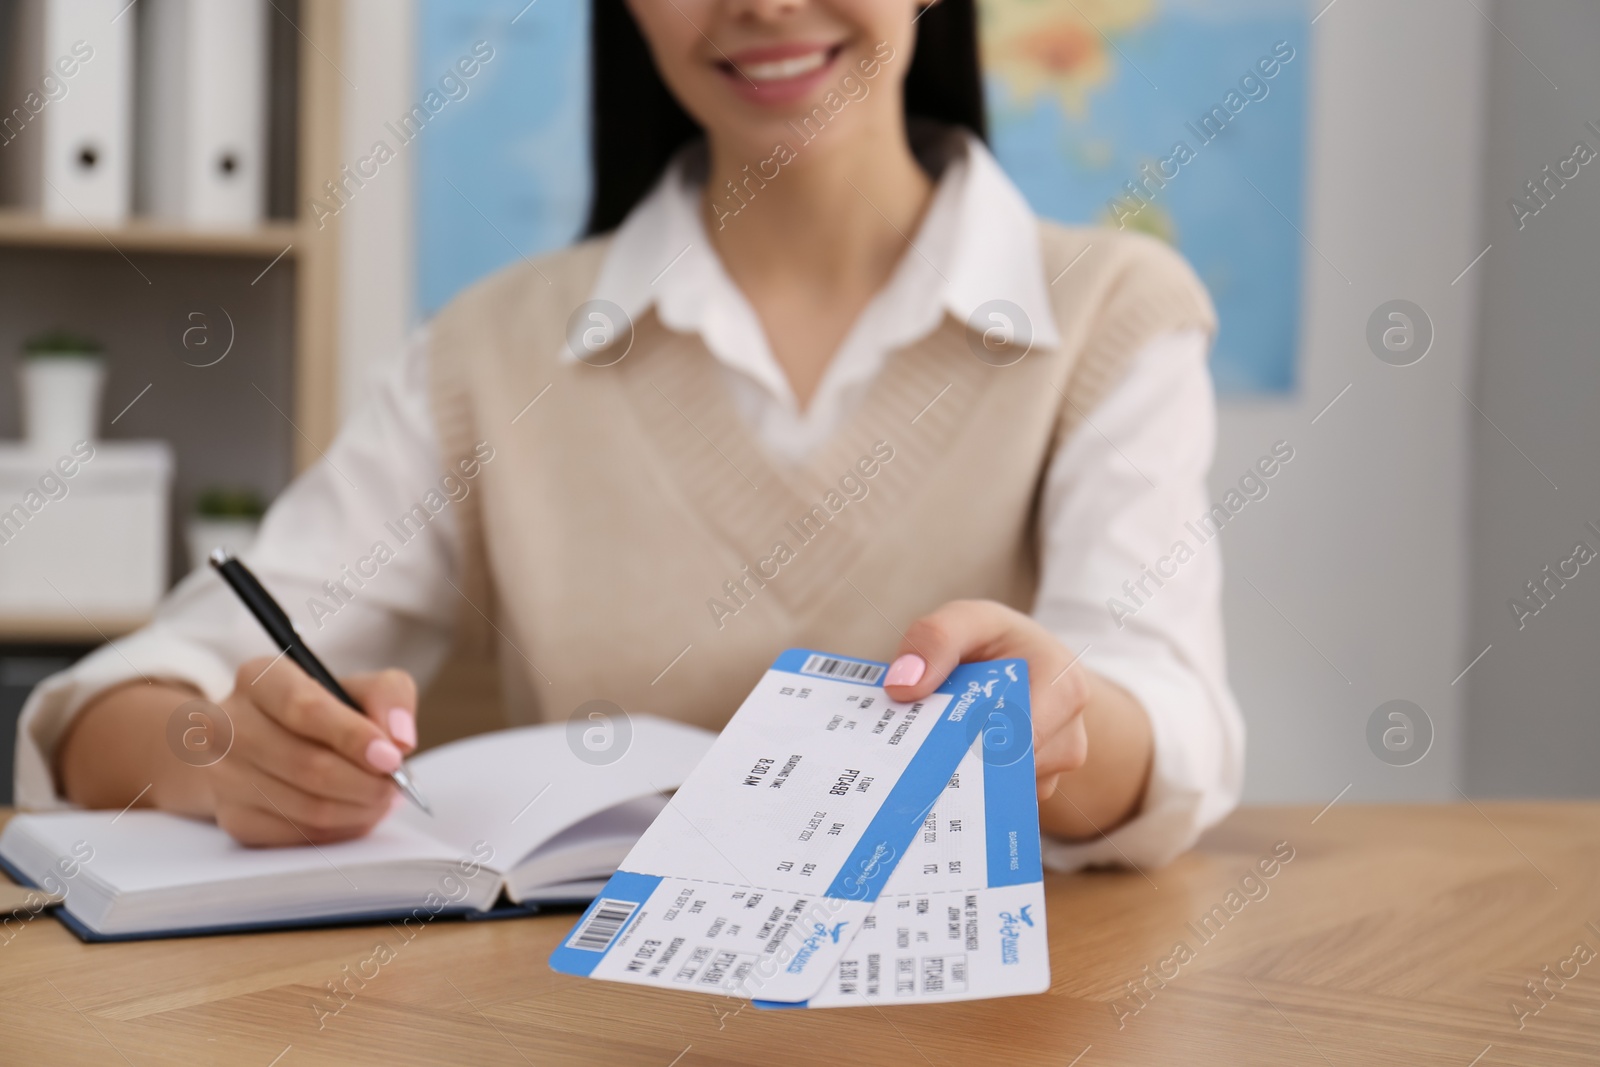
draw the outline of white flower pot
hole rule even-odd
[[[26,442],[31,449],[50,454],[67,451],[79,441],[96,441],[100,402],[105,374],[104,360],[96,356],[72,357],[51,356],[47,357],[24,357],[19,368],[22,400],[22,420]]]
[[[196,516],[189,518],[186,530],[186,536],[191,570],[206,566],[210,553],[217,548],[225,548],[237,556],[249,550],[259,532],[260,520],[249,518],[231,518]]]

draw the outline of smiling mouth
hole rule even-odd
[[[739,65],[728,59],[716,64],[725,74],[741,76],[760,88],[776,87],[788,82],[803,78],[831,64],[845,46],[841,43],[799,55],[781,59],[746,62]]]

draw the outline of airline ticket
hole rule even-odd
[[[890,700],[880,685],[885,664],[793,648],[777,658],[711,748],[549,959],[554,970],[594,978],[790,1004],[806,1001],[830,980],[890,879],[979,735],[1021,705],[1024,743],[1032,747],[1026,719],[1027,667],[1022,659],[963,664],[932,696],[909,704]]]
[[[1028,717],[1003,708],[993,711],[982,744],[969,750],[888,880],[876,904],[824,985],[803,1004],[786,1004],[757,999],[757,1007],[837,1007],[953,1001],[1046,992],[1050,983],[1034,765]]]

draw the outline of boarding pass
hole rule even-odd
[[[805,1004],[787,1004],[758,1000],[757,1007],[837,1007],[953,1001],[1045,992],[1050,981],[1034,764],[1025,696],[990,716],[981,744],[972,747],[924,820],[859,931],[826,982]]]
[[[909,704],[890,700],[880,685],[886,665],[806,650],[788,650],[769,669],[701,761],[550,958],[556,971],[602,979],[784,1003],[804,1002],[828,982],[900,861],[979,734],[1020,704],[1026,737],[1027,666],[1020,659],[964,664],[931,696]]]

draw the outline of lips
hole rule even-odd
[[[770,105],[790,103],[806,97],[831,74],[844,47],[844,43],[826,44],[795,42],[787,44],[742,50],[719,61],[716,66],[732,88],[749,101]]]
[[[807,74],[824,66],[829,61],[831,49],[817,49],[809,53],[791,58],[761,62],[746,62],[738,66],[745,76],[758,83],[781,81]]]

